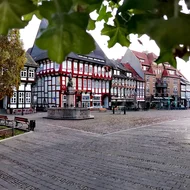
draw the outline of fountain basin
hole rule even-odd
[[[47,112],[47,116],[46,118],[58,120],[79,120],[94,119],[94,116],[91,115],[91,111],[87,108],[77,108],[73,107],[69,108],[58,107],[54,107],[52,108],[48,108]]]

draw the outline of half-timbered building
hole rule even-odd
[[[136,81],[133,75],[133,71],[132,73],[127,67],[123,66],[123,64],[115,62],[115,64],[113,68],[112,79],[111,92],[110,90],[112,105],[117,106],[125,106],[128,108],[129,108],[135,105],[135,99],[136,85]]]
[[[7,97],[7,96],[2,100],[2,107],[4,110],[8,110],[8,112],[13,113],[24,114],[33,112],[32,105],[32,96],[31,92],[32,86],[35,81],[35,76],[36,70],[38,66],[37,64],[27,52],[26,54],[26,62],[20,74],[20,78],[21,82],[18,90],[15,89],[12,97]]]
[[[87,55],[80,55],[75,53],[71,53],[65,58],[67,59],[60,64],[51,61],[48,57],[47,52],[40,49],[34,45],[29,51],[34,60],[38,63],[39,67],[36,74],[37,78],[36,83],[33,89],[33,92],[37,98],[37,109],[43,109],[47,107],[53,107],[51,106],[62,107],[66,106],[66,90],[68,79],[68,77],[71,73],[73,82],[73,86],[75,90],[75,107],[90,107],[97,108],[102,107],[109,108],[110,97],[109,93],[110,87],[110,82],[112,78],[112,63],[106,56],[97,43],[95,43],[96,47],[94,51]],[[42,28],[46,27],[48,23],[46,20],[42,20],[39,31]]]

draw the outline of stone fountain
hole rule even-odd
[[[86,108],[75,107],[75,100],[74,102],[75,95],[75,91],[73,87],[73,83],[71,73],[69,76],[69,80],[67,84],[66,101],[66,103],[67,107],[53,107],[48,109],[47,112],[47,118],[61,120],[81,120],[90,119],[94,119],[94,116],[91,115],[90,109]]]

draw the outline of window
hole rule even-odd
[[[94,80],[92,80],[92,89],[94,89]]]
[[[91,89],[91,79],[88,79],[88,89]]]
[[[68,60],[67,63],[67,71],[70,72],[71,72],[72,65],[70,60]]]
[[[89,74],[92,74],[92,65],[89,65]]]
[[[144,63],[146,61],[143,59],[139,59],[141,60],[139,61]]]
[[[146,80],[148,83],[149,80],[149,76],[146,76]]]
[[[87,88],[87,79],[83,79],[83,88]]]
[[[99,86],[99,84],[97,80],[96,82],[96,86],[94,87],[98,88]]]
[[[54,68],[54,62],[51,62],[51,69]]]
[[[93,101],[100,101],[101,99],[101,97],[96,95],[93,97]]]
[[[174,75],[175,73],[175,71],[171,70],[169,70],[169,74]]]
[[[31,93],[30,92],[26,92],[26,103],[31,103]]]
[[[17,101],[17,94],[18,93],[14,92],[12,98],[11,99],[11,103],[16,103]]]
[[[117,71],[117,75],[120,75],[120,71]]]
[[[115,71],[114,69],[114,75],[118,74],[117,73],[116,69]]]
[[[24,103],[24,92],[19,92],[19,103]]]
[[[21,77],[27,77],[27,69],[25,67],[24,70],[21,71]]]
[[[74,62],[74,73],[77,73],[78,71],[78,64],[75,60]]]
[[[105,69],[106,68],[102,67],[102,74],[104,77],[105,73]]]
[[[43,70],[46,70],[47,65],[48,64],[44,63],[43,68]]]
[[[48,61],[47,65],[47,69],[50,69],[50,63]]]
[[[29,78],[34,78],[34,69],[29,69]]]
[[[85,64],[85,74],[89,73],[88,72],[88,64]]]
[[[65,60],[62,64],[62,70],[65,71],[66,71],[66,62]]]
[[[142,66],[142,68],[145,72],[147,69],[147,67],[146,66]]]
[[[43,69],[43,61],[40,65],[40,69],[38,70],[42,71]],[[45,62],[44,63],[45,65]]]
[[[78,78],[78,89],[81,89],[82,87],[82,79],[80,78]]]
[[[60,64],[56,63],[55,64],[55,70],[58,71],[60,67]]]
[[[94,74],[97,75],[97,66],[94,66]]]
[[[103,88],[102,87],[102,84],[101,83],[103,82],[99,81],[99,89]]]
[[[82,95],[82,101],[89,101],[90,100],[90,96],[88,95]]]
[[[98,75],[101,75],[101,67],[98,67]]]
[[[82,74],[83,72],[83,63],[80,63],[79,66],[79,73]]]

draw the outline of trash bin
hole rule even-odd
[[[34,129],[36,125],[36,124],[35,120],[30,120],[29,129],[32,131],[34,131]]]

